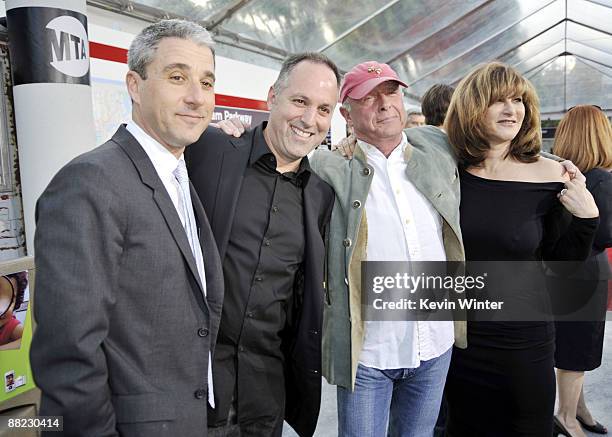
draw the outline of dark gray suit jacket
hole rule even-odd
[[[64,415],[64,436],[205,436],[207,425],[207,371],[209,351],[213,349],[219,324],[223,295],[222,270],[215,242],[202,206],[192,186],[192,199],[204,254],[207,296],[205,300],[193,256],[178,214],[151,161],[134,137],[122,125],[110,141],[70,162],[54,178],[37,203],[35,316],[38,323],[31,349],[31,363],[36,383],[42,390],[41,415]]]

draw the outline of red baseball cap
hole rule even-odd
[[[405,83],[399,79],[397,74],[388,64],[380,63],[373,61],[367,61],[357,65],[345,74],[342,86],[340,92],[340,102],[343,103],[348,96],[354,99],[360,99],[365,96],[377,86],[382,83],[390,80],[398,82],[402,87],[408,87]]]

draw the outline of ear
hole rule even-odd
[[[142,80],[139,74],[131,70],[126,73],[126,83],[127,89],[132,101],[136,103],[140,104],[140,88]]]
[[[276,95],[273,87],[271,86],[269,89],[268,93],[267,102],[268,109],[271,109],[274,105],[276,102]]]
[[[340,108],[340,112],[347,122],[347,123],[351,123],[351,117],[350,113],[346,108],[341,106]]]

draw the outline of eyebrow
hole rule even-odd
[[[168,65],[164,67],[163,72],[167,72],[172,70],[177,69],[188,71],[192,69],[191,68],[188,64],[182,63],[174,63]],[[212,71],[208,70],[205,70],[207,71],[204,71],[205,76],[211,78],[214,82],[216,79],[215,75]]]
[[[309,103],[312,102],[312,99],[302,94],[295,94],[290,97],[291,99],[298,98],[302,99]],[[318,107],[330,107],[334,104],[325,103],[322,103],[317,106]]]

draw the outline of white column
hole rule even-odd
[[[86,0],[6,0],[6,6],[12,76],[20,175],[22,190],[27,253],[33,256],[33,243],[35,227],[34,215],[36,201],[57,171],[73,158],[95,146],[95,133],[89,72],[89,44],[87,33]]]

